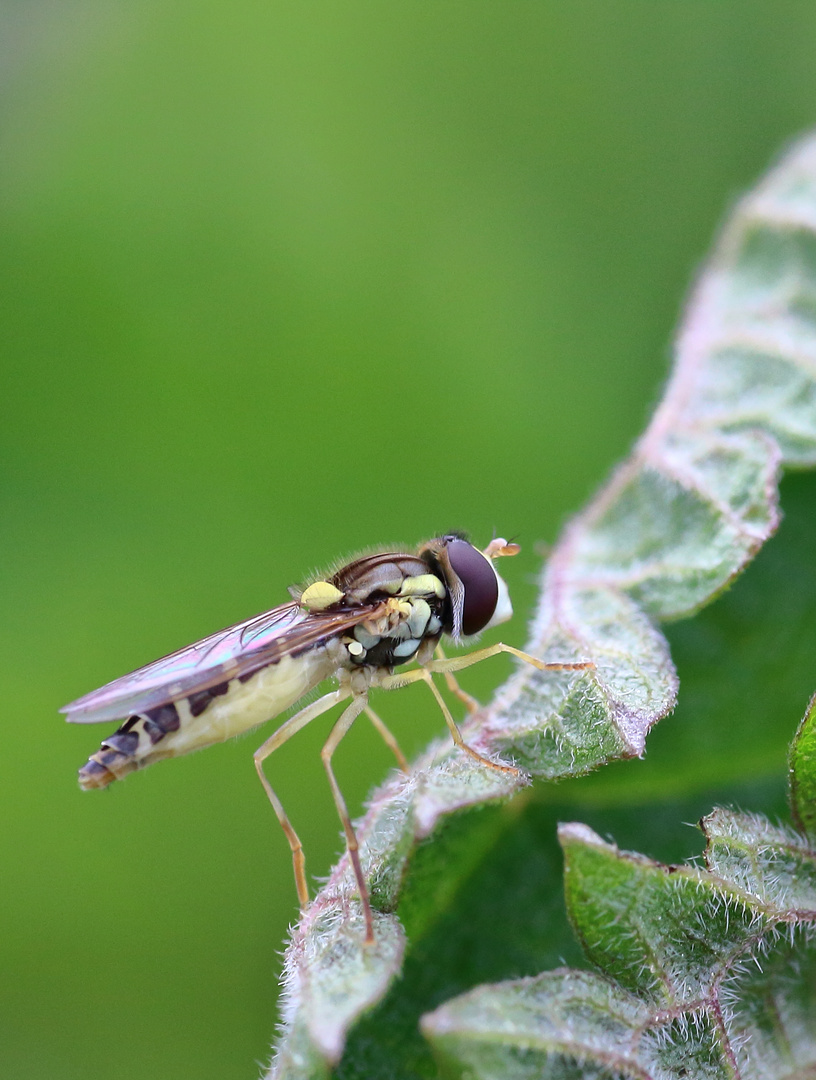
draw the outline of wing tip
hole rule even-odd
[[[80,704],[81,698],[77,701],[59,708],[58,712],[64,715],[65,722],[72,723],[93,723],[106,721],[110,719],[110,715],[98,716],[99,709],[90,709],[86,706]],[[119,717],[115,716],[111,719],[117,719]]]

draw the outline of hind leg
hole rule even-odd
[[[347,848],[362,903],[366,931],[365,944],[369,945],[374,943],[373,921],[368,890],[359,856],[359,844],[348,811],[345,801],[333,771],[331,763],[333,754],[341,741],[349,731],[354,721],[367,705],[367,695],[363,693],[353,699],[336,722],[321,752],[321,759],[326,770],[335,804],[345,833]]]
[[[274,809],[292,851],[294,873],[299,902],[302,910],[307,905],[309,897],[305,871],[305,859],[301,842],[290,822],[283,806],[262,769],[264,760],[312,720],[329,710],[349,696],[350,691],[341,689],[327,694],[301,710],[282,724],[264,743],[254,754],[255,767],[265,791]]]

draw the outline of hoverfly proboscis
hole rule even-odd
[[[467,745],[431,675],[443,673],[449,689],[473,712],[479,704],[459,687],[453,673],[504,651],[542,670],[581,670],[594,666],[591,662],[549,663],[502,643],[447,659],[438,646],[443,633],[457,642],[506,621],[513,614],[507,588],[494,566],[495,558],[518,554],[519,545],[495,538],[483,552],[470,544],[462,533],[451,533],[423,543],[414,554],[390,550],[360,557],[302,590],[291,589],[292,601],[221,631],[120,678],[62,708],[69,722],[88,723],[125,720],[78,772],[82,789],[102,788],[136,769],[225,740],[278,716],[327,678],[334,677],[339,686],[289,717],[254,754],[256,770],[292,850],[297,893],[302,909],[309,901],[302,845],[263,769],[263,760],[312,720],[344,701],[350,701],[335,723],[321,754],[340,819],[362,904],[368,945],[374,940],[371,907],[354,828],[332,768],[332,755],[358,715],[365,711],[405,772],[409,769],[396,740],[368,702],[370,688],[393,689],[423,680],[433,693],[457,747],[485,767],[517,775],[516,767],[489,760]],[[413,660],[419,666],[401,673],[393,670]]]

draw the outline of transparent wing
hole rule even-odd
[[[384,604],[361,605],[341,611],[314,613],[304,612],[297,602],[290,602],[243,622],[220,631],[196,643],[155,661],[80,698],[61,709],[69,722],[92,723],[119,719],[160,706],[241,676],[247,676],[287,655],[296,655],[319,644],[365,620],[381,614]]]

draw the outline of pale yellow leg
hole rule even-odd
[[[547,662],[523,652],[509,645],[502,643],[498,643],[489,647],[456,657],[430,661],[425,665],[428,671],[443,673],[461,670],[501,653],[509,653],[543,671],[553,670],[578,671],[596,668],[592,661],[574,662]]]
[[[405,773],[409,772],[409,767],[406,759],[396,739],[393,734],[378,715],[373,711],[369,705],[366,705],[364,710],[374,726],[396,758],[400,769]]]
[[[518,776],[519,770],[514,767],[498,764],[486,758],[466,744],[445,702],[434,683],[431,674],[424,666],[404,673],[395,674],[385,677],[380,684],[384,689],[393,689],[422,680],[428,685],[435,697],[442,711],[455,745],[480,763],[492,769]]]
[[[321,752],[321,758],[326,770],[334,799],[344,830],[347,848],[361,898],[366,930],[365,942],[368,946],[374,942],[373,922],[368,891],[359,857],[359,844],[342,794],[331,767],[331,759],[341,740],[348,732],[354,721],[367,704],[366,694],[361,694],[349,704],[335,724]]]
[[[473,713],[479,710],[480,704],[476,699],[461,688],[453,674],[449,670],[445,670],[443,673],[447,687],[459,700],[463,702],[469,713]],[[440,645],[436,645],[435,654],[439,660],[443,661],[447,659],[445,654]]]
[[[271,786],[263,770],[263,761],[284,743],[314,719],[350,696],[349,689],[341,689],[327,694],[301,710],[282,724],[264,743],[254,754],[255,768],[286,836],[292,852],[295,881],[301,910],[308,904],[308,890],[305,873],[305,860],[301,843],[280,801]]]

